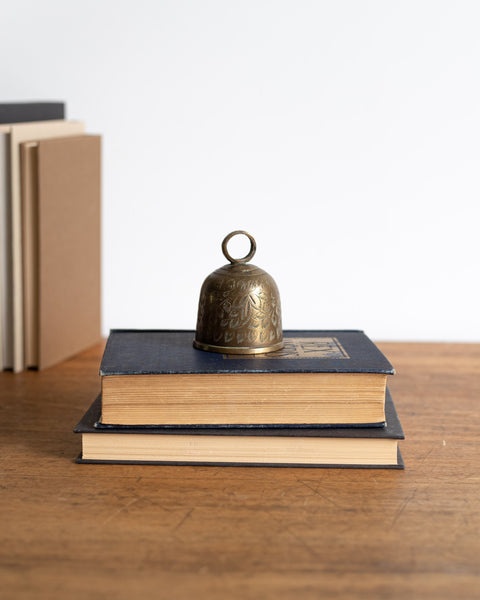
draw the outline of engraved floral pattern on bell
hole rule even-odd
[[[200,293],[196,334],[194,345],[199,349],[212,351],[245,354],[274,351],[283,347],[283,339],[280,298],[276,283],[270,275],[258,267],[245,262],[254,254],[254,240],[247,234],[252,242],[252,250],[248,256],[237,261],[225,252],[225,245],[231,234],[224,241],[223,248],[225,254],[232,264],[226,265],[216,270],[205,280]]]

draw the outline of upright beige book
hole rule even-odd
[[[10,137],[11,228],[12,252],[13,316],[13,368],[16,372],[20,371],[25,367],[23,347],[24,338],[23,327],[23,279],[22,266],[23,262],[22,249],[22,225],[21,192],[20,153],[19,147],[22,142],[38,140],[49,138],[77,135],[84,132],[84,123],[60,120],[56,120],[5,125],[0,125],[0,133],[8,133]]]
[[[100,201],[101,179],[101,136],[83,135],[79,136],[48,139],[21,144],[24,277],[23,281],[25,326],[24,334],[25,354],[28,367],[45,368],[69,357],[100,340]]]

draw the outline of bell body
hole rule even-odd
[[[215,352],[238,354],[249,354],[264,353],[281,349],[283,345],[280,298],[278,289],[274,280],[268,273],[256,266],[241,261],[221,267],[209,275],[204,282],[200,294],[196,334],[194,344],[195,348]]]
[[[242,354],[262,353],[277,350],[283,347],[283,338],[279,292],[274,280],[269,274],[254,265],[248,264],[230,264],[219,268],[206,278],[201,289],[199,302],[196,335],[194,342],[196,348],[216,352]]]

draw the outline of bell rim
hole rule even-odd
[[[197,349],[210,352],[244,355],[249,354],[262,354],[280,350],[284,347],[284,342],[283,340],[272,345],[258,348],[256,347],[243,347],[221,346],[214,345],[199,341],[195,339],[193,341],[193,346]]]

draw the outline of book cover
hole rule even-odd
[[[0,133],[0,369],[11,369],[13,365],[12,297],[11,260],[12,255],[11,248],[10,177],[10,158],[9,133]]]
[[[19,145],[23,142],[58,137],[62,137],[81,134],[84,130],[84,124],[79,122],[54,120],[6,125],[0,125],[0,133],[9,133],[10,139],[10,187],[11,221],[12,261],[13,309],[13,368],[16,373],[25,367],[23,347],[24,342],[23,321],[23,270],[21,192],[20,151]]]
[[[24,102],[0,103],[0,124],[22,123],[49,120],[59,120],[65,118],[65,102],[54,101],[56,102]]]
[[[24,304],[23,308],[24,322],[24,359],[26,368],[38,366],[38,270],[39,265],[38,212],[38,142],[25,142],[20,145],[21,167],[22,234],[23,274],[23,298]]]
[[[101,176],[101,138],[93,134],[48,139],[22,144],[22,183],[24,249],[25,329],[25,354],[28,366],[45,368],[67,358],[101,340],[100,315],[100,204]]]
[[[100,376],[122,375],[226,373],[373,373],[388,375],[394,374],[394,369],[387,359],[363,331],[329,330],[306,331],[302,330],[284,331],[285,347],[279,351],[258,355],[231,355],[206,352],[193,348],[194,331],[176,330],[125,330],[117,329],[111,331],[100,366]]]
[[[76,463],[166,464],[191,464],[237,466],[353,467],[358,468],[405,468],[397,443],[405,437],[390,393],[387,388],[386,405],[386,426],[382,428],[262,428],[226,427],[204,428],[137,428],[121,429],[95,427],[101,415],[101,397],[97,398],[74,429],[75,433],[82,434],[83,451]],[[122,455],[122,445],[131,453],[133,443],[133,454],[143,447],[153,458],[148,460],[117,458]],[[114,436],[109,439],[103,437],[100,450],[86,451],[89,441],[101,440],[95,436]],[[216,458],[210,460],[202,447],[202,436],[209,442],[208,452]],[[314,442],[321,439],[330,441],[325,450]],[[361,456],[370,456],[373,462],[359,462]],[[315,449],[323,456],[321,461],[315,460]],[[302,447],[303,443],[308,450],[306,455]],[[190,459],[178,460],[179,455]],[[383,449],[387,443],[388,453]],[[333,452],[330,456],[324,452]]]

